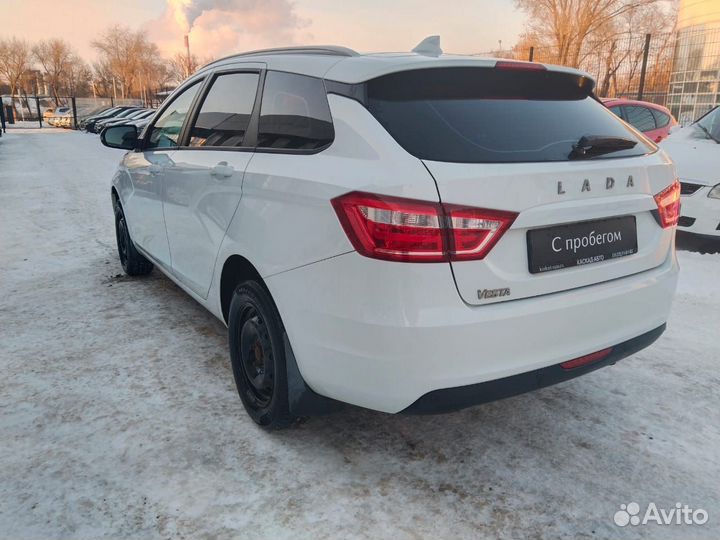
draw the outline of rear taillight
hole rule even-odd
[[[346,233],[354,247],[359,253],[368,257],[395,261],[434,262],[445,260],[444,235],[438,205],[407,199],[386,197],[360,192],[350,192],[331,201]]]
[[[341,223],[350,241],[358,253],[368,257],[386,260],[406,262],[430,262],[476,260],[484,258],[516,218],[517,213],[472,208],[357,192],[352,192],[336,198],[331,201]]]
[[[450,256],[451,260],[477,260],[485,257],[517,217],[516,213],[483,209],[462,207],[451,205],[442,205],[449,222]]]
[[[658,209],[660,223],[663,228],[669,228],[677,225],[680,213],[680,198],[681,186],[678,180],[654,196]]]

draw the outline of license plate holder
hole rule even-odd
[[[534,274],[597,263],[631,255],[637,252],[637,232],[635,215],[578,222],[527,231],[528,264],[530,273]]]

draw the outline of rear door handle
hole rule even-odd
[[[227,161],[222,161],[217,164],[211,168],[210,173],[213,177],[220,178],[224,178],[232,176],[235,170],[232,166],[228,165]]]

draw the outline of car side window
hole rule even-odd
[[[655,118],[657,127],[659,128],[664,127],[668,125],[670,121],[670,116],[664,112],[652,109],[652,113]]]
[[[629,123],[642,132],[648,131],[656,129],[655,119],[649,108],[638,106],[626,106],[625,109],[626,118]]]
[[[266,75],[259,121],[257,147],[262,148],[304,150],[315,150],[330,144],[334,138],[334,130],[326,93],[323,81],[317,78],[282,72],[268,71]]]
[[[623,118],[622,112],[620,106],[612,106],[614,107],[609,107],[609,110],[615,114],[617,116],[621,118]]]
[[[259,77],[258,73],[231,73],[218,76],[214,81],[201,106],[191,131],[189,146],[218,147],[237,147],[242,146],[253,108],[258,85]]]
[[[170,148],[178,146],[179,138],[185,118],[200,87],[200,81],[197,81],[177,95],[165,110],[160,115],[152,127],[150,132],[147,137],[145,147],[146,149],[159,148]]]

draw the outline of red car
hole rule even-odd
[[[659,142],[668,136],[670,128],[678,123],[668,109],[660,105],[648,102],[619,98],[601,98],[602,103],[615,114],[642,132],[649,138],[655,142]]]

